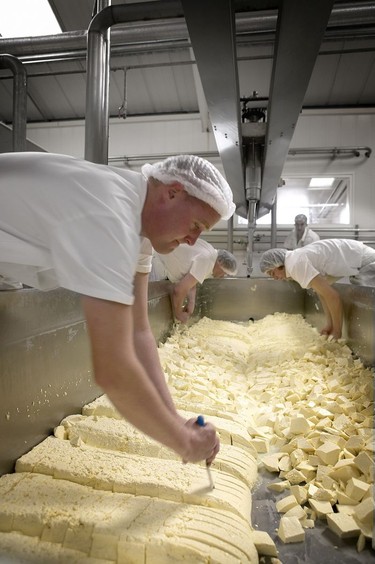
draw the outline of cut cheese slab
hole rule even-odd
[[[69,551],[79,551],[83,558],[82,562],[100,563],[95,560],[83,559],[88,558],[121,562],[144,562],[151,564],[164,561],[156,558],[169,554],[167,562],[179,562],[183,559],[192,564],[204,562],[227,563],[258,563],[258,557],[251,535],[252,531],[248,522],[232,512],[205,507],[200,507],[138,496],[94,490],[88,487],[43,475],[17,473],[0,478],[0,493],[2,500],[2,511],[12,523],[14,540],[20,540],[18,533],[41,539],[40,548],[34,547],[35,559],[29,562],[35,562],[44,549],[55,543],[60,560],[52,556],[49,562],[80,562],[73,558],[64,560],[64,551],[69,557]],[[7,546],[11,548],[11,539],[4,532],[0,538],[0,550],[7,555]],[[28,542],[23,544],[26,551],[33,543]],[[41,559],[41,563],[49,561]]]
[[[278,531],[278,535],[282,542],[287,543],[302,542],[305,538],[305,532],[302,526],[297,517],[293,516],[291,517],[283,516],[280,521],[280,523]]]
[[[83,447],[74,447],[69,442],[50,437],[45,440],[16,462],[16,472],[33,472],[44,473],[62,479],[90,486],[97,489],[154,497],[161,499],[225,509],[233,512],[248,520],[251,512],[251,490],[240,480],[226,473],[214,470],[212,472],[215,488],[210,491],[205,468],[191,464],[184,465],[179,461],[158,459]]]
[[[68,564],[113,564],[113,560],[101,559],[88,556],[80,551],[67,548],[58,544],[46,541],[42,541],[37,537],[33,537],[16,532],[12,532],[8,533],[0,532],[0,562],[8,564],[60,564],[64,563]]]
[[[59,427],[55,429],[55,436],[68,439],[74,444],[78,445],[83,443],[89,446],[157,458],[178,460],[177,454],[142,433],[124,419],[115,419],[104,416],[90,416],[74,415],[66,418],[62,421]],[[257,476],[257,462],[251,450],[250,443],[246,444],[246,436],[250,439],[245,428],[239,424],[218,418],[212,418],[215,426],[221,425],[220,429],[227,429],[227,441],[221,442],[221,448],[211,468],[222,470],[242,479],[247,485],[251,486],[255,483]],[[242,437],[242,441],[234,439],[234,436]]]
[[[204,393],[203,392],[191,402],[188,398],[178,397],[174,397],[174,402],[179,412],[183,415],[184,412],[188,413],[194,404],[195,408],[194,416],[200,413],[221,418],[227,420],[240,423],[240,417],[236,412],[232,412],[228,409],[222,410],[219,405],[215,406],[212,402],[206,402]],[[109,399],[107,395],[104,394],[82,407],[82,415],[88,415],[105,416],[111,418],[122,419],[121,415]]]

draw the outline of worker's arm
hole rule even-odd
[[[100,386],[123,417],[143,432],[178,453],[184,460],[193,462],[206,459],[209,464],[214,459],[219,449],[219,444],[214,426],[208,424],[204,427],[200,427],[191,420],[185,423],[167,407],[164,399],[146,372],[136,353],[134,345],[132,306],[95,298],[83,296],[82,303],[90,338],[93,364],[96,383]]]
[[[321,330],[321,334],[326,335],[331,335],[336,339],[342,338],[343,309],[341,299],[338,293],[327,281],[323,276],[317,275],[310,283],[309,285],[319,296],[326,318],[326,326]]]
[[[195,308],[196,290],[197,279],[192,274],[188,273],[178,282],[173,285],[171,296],[173,311],[175,318],[182,322],[186,322],[192,314]],[[184,305],[185,298],[188,302]]]
[[[156,342],[151,329],[148,316],[148,274],[141,273],[137,273],[134,280],[134,294],[135,300],[133,306],[134,334],[134,345],[136,354],[148,376],[154,384],[165,404],[176,417],[178,415],[165,379],[165,376],[160,363]],[[184,423],[186,421],[181,418]]]

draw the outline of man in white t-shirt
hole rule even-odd
[[[340,338],[342,333],[343,309],[340,297],[337,291],[331,287],[332,283],[347,276],[352,284],[375,286],[375,250],[359,241],[343,239],[327,239],[314,242],[303,248],[290,251],[283,249],[270,249],[262,254],[260,262],[260,270],[277,280],[291,278],[300,284],[302,288],[312,288],[319,296],[326,318],[326,324],[320,334],[331,335],[336,339]]]
[[[320,239],[318,234],[308,227],[307,223],[307,219],[306,215],[302,214],[298,214],[295,218],[295,227],[289,234],[286,238],[284,242],[284,249],[292,250],[303,247],[311,243]]]
[[[228,219],[234,212],[231,190],[222,175],[207,161],[196,156],[182,155],[142,167],[142,174],[76,159],[65,155],[28,152],[0,154],[0,275],[45,290],[60,286],[81,294],[82,305],[87,324],[96,381],[123,416],[142,431],[175,451],[186,461],[206,460],[210,464],[220,448],[214,427],[209,424],[201,428],[192,420],[186,421],[177,414],[160,365],[156,344],[148,321],[147,304],[148,274],[151,270],[152,248],[161,253],[171,252],[182,243],[193,245],[202,231],[210,229],[221,218]]]
[[[185,244],[181,245],[171,253],[167,254],[156,254],[155,258],[159,260],[163,264],[167,277],[173,284],[171,295],[172,306],[174,315],[176,319],[182,322],[186,322],[193,313],[195,306],[197,283],[202,284],[205,279],[209,277],[220,278],[227,274],[235,275],[237,271],[237,262],[233,254],[223,249],[216,250],[211,244],[202,239],[198,239],[193,247]]]

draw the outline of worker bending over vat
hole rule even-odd
[[[202,239],[198,239],[194,246],[183,244],[178,247],[172,252],[168,254],[162,254],[156,253],[155,259],[160,260],[165,270],[167,278],[173,283],[171,294],[171,298],[174,317],[181,322],[187,322],[193,313],[195,307],[197,283],[202,283],[207,277],[221,278],[227,275],[235,275],[237,272],[237,261],[233,254],[226,250],[222,249],[217,250],[210,244]]]
[[[228,219],[235,209],[230,188],[218,170],[207,161],[195,156],[181,155],[153,164],[145,164],[140,173],[92,163],[64,155],[26,152],[0,154],[0,274],[36,288],[48,290],[59,286],[80,294],[90,340],[95,380],[123,416],[143,432],[172,449],[186,461],[213,460],[219,449],[219,441],[214,427],[210,424],[199,426],[194,419],[187,421],[177,414],[159,361],[156,343],[149,324],[147,307],[148,274],[151,270],[152,246],[158,253],[169,253],[181,244],[193,245],[202,232],[210,229],[220,218]]]
[[[341,278],[348,277],[351,283],[369,286],[375,286],[375,250],[359,241],[343,239],[325,239],[327,240],[316,241],[302,248],[291,251],[281,248],[270,249],[263,253],[260,260],[260,270],[277,280],[292,279],[299,283],[302,288],[312,288],[319,296],[326,318],[326,324],[320,333],[338,339],[342,336],[343,309],[341,299],[338,292],[330,285]]]
[[[284,242],[284,247],[289,250],[294,250],[294,249],[303,247],[311,243],[320,239],[319,235],[310,228],[307,224],[307,219],[306,215],[302,214],[295,215],[295,226],[291,232],[289,233]]]

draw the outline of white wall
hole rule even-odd
[[[289,157],[284,168],[283,175],[311,174],[318,175],[352,175],[353,183],[351,223],[367,229],[375,228],[375,110],[305,111],[300,115],[291,144],[292,148],[367,146],[374,150],[370,158],[332,158]],[[216,151],[216,146],[213,134],[203,130],[199,115],[183,115],[179,116],[117,119],[110,119],[109,157],[162,154],[201,153]],[[41,124],[29,124],[27,133],[29,139],[49,152],[63,153],[82,158],[84,154],[84,121]],[[212,162],[222,170],[219,158],[209,158]],[[141,163],[131,163],[131,168],[138,169]]]
[[[333,113],[326,111],[304,111],[298,121],[295,133],[290,148],[334,147],[369,146],[373,151],[370,157],[346,157],[333,159],[329,157],[316,159],[310,156],[305,158],[289,156],[283,171],[284,176],[295,175],[300,173],[318,175],[352,175],[352,192],[351,221],[352,225],[358,224],[361,228],[375,228],[375,111],[363,113],[353,111],[349,113],[341,110]]]

